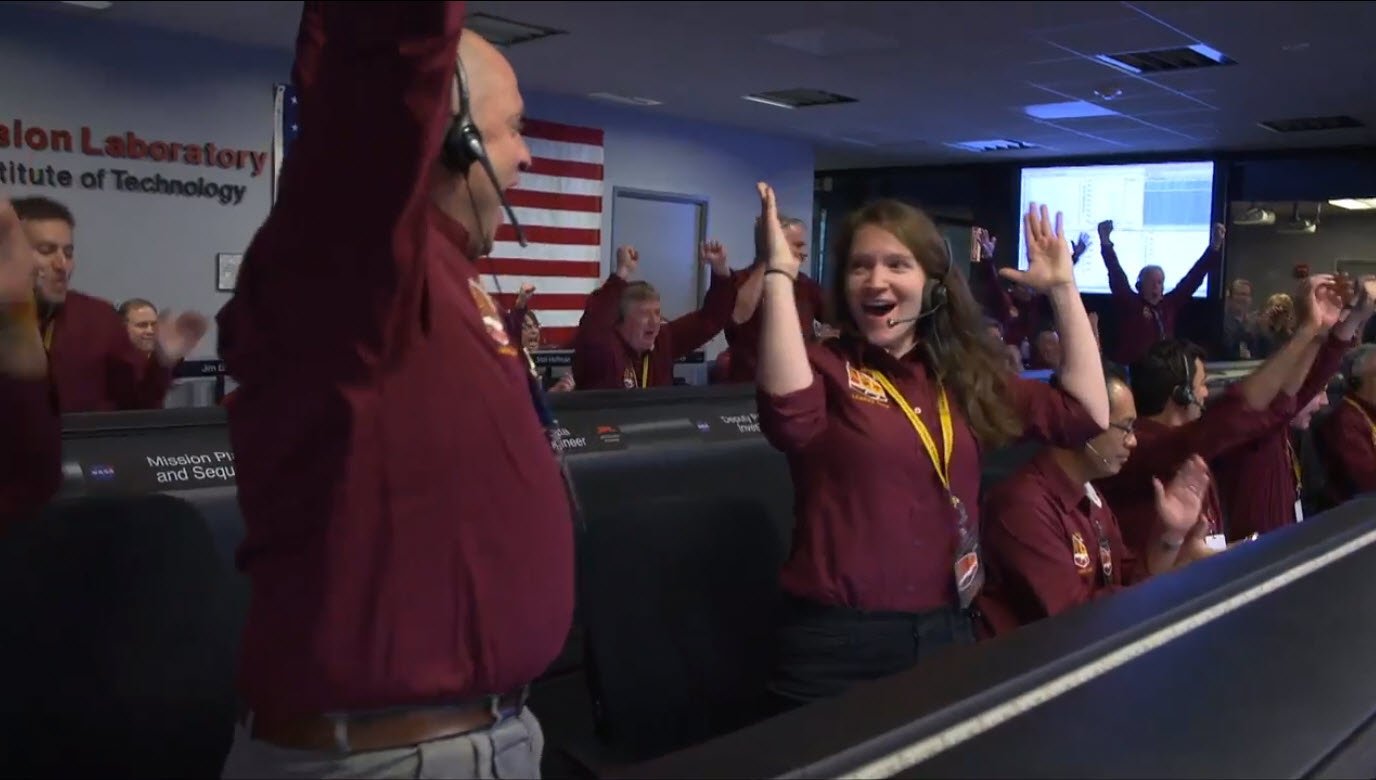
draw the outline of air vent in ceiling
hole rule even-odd
[[[807,108],[856,102],[857,99],[822,90],[802,88],[795,88],[750,94],[743,96],[746,100],[784,108]]]
[[[567,31],[512,20],[481,12],[468,15],[465,20],[465,28],[476,32],[495,46],[509,47],[553,36],[567,34]]]
[[[662,101],[638,96],[629,96],[606,92],[589,93],[589,97],[621,104],[637,106],[653,106],[662,105]]]
[[[1136,75],[1145,75],[1193,70],[1237,64],[1221,52],[1200,44],[1186,47],[1135,52],[1096,55],[1095,59],[1106,64]]]
[[[1319,131],[1341,129],[1361,128],[1365,126],[1361,121],[1349,116],[1328,116],[1326,117],[1312,117],[1271,120],[1258,123],[1261,127],[1276,133],[1290,133]]]
[[[1010,151],[1042,148],[1035,144],[1022,141],[1007,139],[994,139],[992,140],[981,140],[958,142],[947,144],[954,147],[977,152]]]

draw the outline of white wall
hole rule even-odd
[[[150,298],[162,307],[195,308],[213,316],[229,296],[215,290],[214,260],[218,252],[242,252],[270,209],[271,176],[190,165],[101,159],[80,154],[80,127],[89,126],[96,138],[132,131],[145,138],[270,152],[273,139],[272,87],[290,76],[291,53],[240,47],[138,27],[125,26],[0,4],[0,124],[16,120],[72,131],[77,153],[36,152],[26,149],[0,148],[0,163],[48,164],[74,173],[121,167],[142,177],[156,174],[247,186],[243,202],[236,206],[170,196],[115,191],[108,179],[102,192],[73,188],[45,191],[73,208],[78,222],[75,288],[116,301],[135,296]],[[611,190],[616,186],[700,196],[708,201],[708,236],[725,242],[735,267],[747,264],[753,251],[753,221],[759,209],[754,183],[763,178],[776,186],[781,210],[809,221],[812,211],[813,154],[805,143],[654,115],[654,109],[634,109],[560,96],[526,93],[528,116],[604,129],[606,203],[603,216],[603,261],[611,268]],[[212,357],[215,343],[213,330],[195,356]],[[34,194],[34,187],[7,187],[8,195]],[[714,356],[723,345],[721,337],[708,352]]]
[[[760,207],[755,182],[765,180],[775,188],[781,213],[793,215],[811,224],[813,197],[814,159],[812,148],[803,142],[726,127],[656,115],[654,108],[621,107],[587,99],[526,92],[526,116],[604,129],[604,173],[605,191],[602,233],[602,257],[607,274],[613,267],[611,192],[614,186],[700,197],[708,201],[708,239],[721,240],[726,247],[733,268],[749,265],[754,251],[753,226]],[[721,335],[707,349],[709,360],[726,346]]]
[[[1,185],[10,196],[44,194],[68,204],[77,219],[75,288],[116,302],[135,296],[151,299],[161,307],[195,308],[213,317],[229,296],[215,286],[215,254],[242,252],[270,208],[273,84],[289,75],[290,53],[230,46],[211,41],[8,5],[0,8],[0,122],[12,127],[14,120],[72,132],[73,153],[0,148],[0,163],[50,165],[73,174],[123,168],[134,175],[209,181],[247,187],[239,205],[168,195],[117,191],[108,174],[102,190]],[[89,126],[95,143],[109,135],[132,132],[145,139],[268,152],[268,170],[255,177],[250,172],[192,165],[100,158],[81,154],[80,129]],[[215,334],[212,330],[193,357],[214,357]]]

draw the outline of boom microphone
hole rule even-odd
[[[479,161],[493,185],[500,202],[507,214],[510,223],[516,232],[517,240],[523,248],[528,246],[522,227],[517,219],[513,209],[505,195],[499,182],[494,169],[486,154],[478,156]]]
[[[891,318],[887,320],[887,324],[890,328],[899,325],[918,321],[936,312],[933,309],[911,317],[895,319]]]
[[[1100,459],[1106,468],[1112,468],[1112,463],[1095,449],[1091,443],[1086,442],[1087,449]]]

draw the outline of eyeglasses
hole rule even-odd
[[[1108,427],[1121,431],[1125,440],[1135,432],[1135,421],[1130,421],[1128,422],[1110,422]]]

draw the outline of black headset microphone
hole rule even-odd
[[[456,70],[459,86],[459,112],[454,118],[444,139],[442,150],[442,162],[451,173],[466,175],[473,162],[479,163],[492,183],[494,190],[516,233],[517,240],[522,247],[528,246],[523,229],[505,195],[494,168],[486,152],[482,136],[471,115],[466,74],[461,61],[456,61]],[[481,219],[475,208],[475,217]]]
[[[1172,398],[1178,405],[1188,407],[1200,404],[1193,390],[1192,383],[1192,373],[1189,363],[1188,356],[1182,353],[1183,382],[1172,390]]]
[[[926,318],[934,314],[946,304],[947,294],[943,278],[932,280],[924,289],[922,305],[922,310],[919,314],[902,318],[889,318],[886,323],[890,327],[916,322]]]
[[[1092,443],[1086,442],[1087,449],[1095,455],[1103,464],[1107,468],[1112,468],[1112,464],[1107,458],[1097,451],[1097,449],[1093,447]]]

